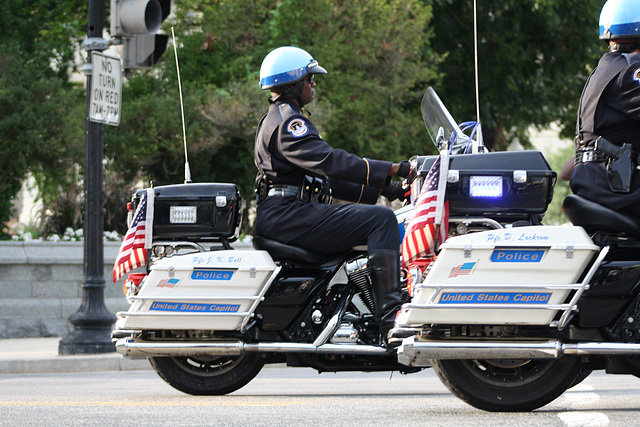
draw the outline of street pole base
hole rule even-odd
[[[92,354],[111,353],[116,351],[115,345],[111,340],[110,335],[111,329],[95,329],[77,329],[66,336],[59,342],[58,354],[62,355],[81,354]]]

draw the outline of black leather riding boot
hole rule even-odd
[[[374,318],[381,322],[382,334],[386,338],[388,332],[394,325],[395,317],[402,304],[401,299],[399,268],[399,253],[392,250],[375,250],[369,256],[369,264],[375,308]]]

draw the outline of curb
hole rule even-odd
[[[0,360],[0,374],[27,374],[60,373],[85,372],[114,371],[147,370],[152,369],[150,363],[146,358],[140,359],[136,359],[124,358],[122,355],[115,353],[100,355],[77,355],[45,357],[36,357],[30,356],[18,358]]]
[[[146,370],[153,369],[146,358],[126,358],[117,352],[96,354],[58,355],[58,348],[61,337],[48,337],[44,338],[24,338],[0,340],[0,374],[37,374],[110,371]]]

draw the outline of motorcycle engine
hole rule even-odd
[[[365,257],[361,257],[347,264],[346,269],[349,280],[352,283],[359,289],[361,298],[368,310],[372,313],[374,312],[374,302],[372,292],[370,274],[370,270],[368,264],[368,259]]]

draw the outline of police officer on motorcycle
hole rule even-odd
[[[407,177],[411,169],[408,162],[395,163],[365,158],[332,147],[324,141],[303,107],[314,99],[316,82],[314,76],[328,73],[309,53],[300,48],[287,46],[275,49],[265,57],[260,69],[260,88],[271,91],[269,111],[259,123],[255,144],[255,160],[259,170],[256,186],[258,197],[256,235],[324,254],[339,253],[360,245],[367,245],[375,308],[374,318],[381,323],[383,335],[391,328],[401,304],[399,280],[399,253],[400,239],[397,221],[392,210],[375,204],[380,193],[394,200],[405,196],[400,183],[390,181],[392,175]],[[332,197],[353,203],[347,204],[331,204]]]
[[[570,182],[573,193],[614,209],[640,215],[640,174],[636,172],[640,150],[640,3],[635,0],[608,0],[602,9],[599,22],[600,38],[608,43],[610,51],[604,54],[586,84],[580,101],[577,130],[575,167],[571,174]]]

